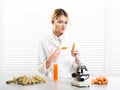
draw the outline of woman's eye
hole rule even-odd
[[[68,24],[68,21],[64,21],[58,20],[57,23],[60,24]]]
[[[65,23],[66,24],[68,24],[67,20]]]

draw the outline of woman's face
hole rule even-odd
[[[58,35],[60,35],[64,33],[67,27],[68,22],[68,18],[63,15],[59,17],[58,17],[54,24],[55,26],[55,33]]]

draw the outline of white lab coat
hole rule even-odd
[[[39,47],[39,51],[38,55],[39,53],[38,65],[38,69],[41,74],[45,74],[46,76],[51,77],[53,76],[53,63],[58,63],[59,78],[60,77],[71,77],[71,75],[76,65],[75,60],[76,59],[72,56],[71,55],[71,50],[73,43],[73,39],[67,36],[64,35],[66,34],[61,35],[59,38],[54,35],[54,33],[51,34],[44,37],[46,38],[43,38],[40,42]],[[61,50],[60,55],[56,61],[52,63],[50,67],[47,70],[46,67],[46,61],[49,56],[51,52],[51,50],[54,50],[58,48],[59,47],[63,47],[61,46],[66,46],[69,48],[65,50]]]

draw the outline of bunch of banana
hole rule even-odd
[[[14,79],[6,81],[7,84],[15,83],[21,85],[27,85],[36,84],[41,82],[46,83],[46,80],[38,75],[30,76],[32,77],[24,75],[23,76],[15,77],[12,78]]]

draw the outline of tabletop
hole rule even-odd
[[[0,80],[1,78],[0,83],[0,90],[116,90],[116,89],[118,90],[120,87],[120,77],[108,77],[108,84],[106,85],[92,85],[91,83],[90,87],[86,87],[82,88],[76,87],[71,85],[71,80],[70,76],[69,78],[62,78],[57,81],[59,82],[54,82],[53,79],[49,78],[45,78],[47,82],[45,83],[41,83],[30,85],[26,85],[24,86],[16,84],[6,84],[6,80],[7,80],[11,79],[13,75],[5,74],[6,75],[2,74]]]

